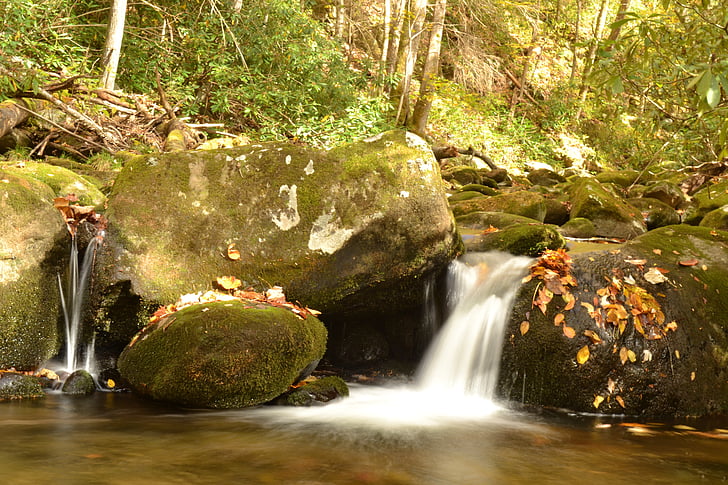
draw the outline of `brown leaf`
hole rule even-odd
[[[693,258],[693,259],[682,260],[678,261],[678,265],[687,267],[696,265],[700,262],[698,260]]]
[[[621,347],[619,353],[621,363],[622,363],[623,366],[629,358],[628,355],[629,350],[625,347]]]
[[[653,249],[652,252],[657,255],[661,255],[662,253],[661,249]]]
[[[558,326],[559,325],[563,322],[565,318],[563,314],[562,313],[558,313],[554,318],[554,325]]]
[[[623,398],[621,396],[617,395],[615,398],[615,399],[622,408],[626,408]]]
[[[573,339],[576,334],[575,330],[571,327],[564,325],[563,328],[563,332],[565,336],[571,339],[572,337]]]
[[[591,339],[592,343],[597,344],[602,342],[602,340],[600,336],[595,332],[591,330],[584,330],[584,335],[585,335]]]
[[[644,278],[650,283],[655,284],[659,284],[668,280],[668,278],[657,268],[653,267],[643,274]]]
[[[576,300],[576,299],[572,293],[566,292],[561,295],[563,300],[567,303],[566,304],[564,308],[564,311],[568,311],[574,308]]]
[[[235,243],[232,243],[228,245],[227,250],[227,257],[232,260],[239,260],[241,257],[240,251],[235,248]]]
[[[529,330],[530,326],[530,323],[527,321],[523,321],[520,325],[520,331],[521,335],[525,335]]]
[[[581,365],[588,361],[590,354],[589,349],[587,345],[584,345],[577,353],[577,363]]]

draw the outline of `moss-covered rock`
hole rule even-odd
[[[575,180],[568,188],[571,204],[570,218],[585,218],[591,220],[595,227],[597,235],[601,236],[630,239],[645,232],[646,228],[640,211],[612,193],[594,178],[581,178]]]
[[[485,198],[479,198],[451,204],[454,216],[459,217],[474,212],[502,212],[527,217],[542,222],[546,213],[546,204],[543,196],[535,192],[523,191],[518,191]]]
[[[284,143],[242,146],[229,149],[140,156],[126,162],[109,198],[107,246],[97,259],[95,310],[106,322],[115,320],[113,289],[126,289],[129,296],[138,296],[138,307],[125,309],[124,313],[139,314],[143,305],[150,306],[175,300],[182,294],[209,289],[217,276],[234,275],[260,290],[275,285],[284,286],[288,298],[324,312],[329,322],[356,313],[408,312],[422,304],[421,277],[445,267],[463,248],[449,209],[437,163],[428,145],[418,136],[396,130],[325,152]],[[240,259],[227,258],[228,246],[240,251]]]
[[[62,262],[67,256],[68,235],[61,215],[53,206],[54,192],[48,186],[32,177],[20,176],[17,171],[0,169],[0,303],[0,369],[13,367],[19,370],[30,370],[36,368],[55,354],[59,346],[58,319],[60,312],[60,302],[57,284],[57,274],[62,272]]]
[[[456,222],[459,227],[464,229],[485,230],[492,226],[493,227],[500,229],[516,224],[536,224],[541,223],[535,219],[501,212],[494,212],[481,211],[477,212],[473,212],[457,217]]]
[[[66,168],[45,163],[27,161],[20,164],[0,164],[1,169],[25,178],[34,178],[51,188],[56,196],[66,196],[72,193],[78,197],[80,205],[91,206],[98,208],[103,208],[106,198],[96,186],[87,179]]]
[[[566,181],[565,177],[551,170],[543,168],[532,170],[527,174],[527,178],[532,184],[540,186],[553,186]]]
[[[499,251],[507,252],[516,255],[537,256],[547,249],[556,250],[566,246],[566,242],[559,232],[557,226],[537,223],[535,224],[519,224],[509,226],[501,230],[486,233],[465,240],[466,250],[470,252]]]
[[[560,231],[563,236],[573,238],[590,238],[597,235],[596,228],[590,219],[583,218],[573,218],[561,226]]]
[[[656,229],[657,228],[681,223],[680,217],[676,210],[669,205],[657,199],[645,198],[627,199],[628,203],[639,210],[642,214],[648,230]]]
[[[312,380],[280,396],[273,401],[273,404],[293,406],[309,406],[322,404],[341,397],[345,397],[349,396],[349,390],[345,381],[339,377],[335,376],[328,376],[321,378]]]
[[[700,223],[699,226],[722,230],[728,230],[728,205],[726,205],[714,210],[707,213]]]
[[[576,304],[566,311],[567,301],[557,294],[545,306],[545,314],[533,307],[532,299],[539,298],[536,287],[543,281],[534,279],[520,289],[506,334],[498,389],[502,396],[531,404],[564,408],[576,411],[661,417],[674,416],[701,416],[728,413],[728,328],[725,317],[728,312],[728,303],[723,294],[728,284],[728,233],[705,228],[679,225],[653,230],[623,245],[620,250],[593,251],[574,255],[572,270],[577,286],[570,288]],[[522,333],[522,321],[530,321],[528,332]],[[554,326],[558,314],[563,316],[563,324]],[[623,319],[623,329],[613,323]],[[564,330],[566,325],[574,334]]]
[[[62,388],[62,392],[71,395],[88,395],[94,393],[96,389],[95,381],[90,373],[84,370],[77,370],[67,377]]]
[[[489,196],[498,195],[499,192],[493,187],[498,185],[493,182],[489,185],[485,184],[469,184],[464,186],[460,188],[459,192],[473,191],[482,193]]]
[[[476,198],[487,197],[482,192],[478,191],[464,191],[462,190],[455,193],[448,198],[449,202],[452,203],[469,200]]]
[[[642,191],[641,197],[656,199],[675,209],[684,207],[688,201],[686,196],[681,189],[678,184],[667,180],[661,180],[647,184]]]
[[[728,180],[724,180],[704,188],[693,194],[694,205],[686,209],[684,216],[684,223],[697,225],[706,214],[723,206],[728,205]]]
[[[122,353],[118,361],[118,367],[123,377],[128,380],[136,392],[156,399],[194,407],[217,408],[235,408],[255,405],[269,401],[285,392],[312,363],[321,359],[325,350],[327,333],[322,323],[312,315],[303,320],[287,309],[249,302],[231,301],[189,306],[179,311],[140,333]]]
[[[0,402],[13,400],[39,398],[46,397],[38,378],[26,375],[4,372],[0,374]]]
[[[442,174],[442,178],[458,186],[463,186],[471,184],[482,184],[483,179],[478,169],[467,166],[456,166],[444,170]]]
[[[640,175],[640,173],[634,170],[621,170],[619,171],[605,171],[600,173],[595,176],[596,180],[603,184],[613,184],[622,188],[626,188],[635,183]]]
[[[560,226],[566,223],[570,217],[570,204],[565,200],[560,197],[557,198],[553,197],[545,197],[544,201],[546,205],[546,213],[543,222],[547,224],[552,224]]]

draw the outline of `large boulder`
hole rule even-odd
[[[570,218],[587,218],[595,225],[596,235],[617,238],[630,239],[647,231],[640,211],[623,200],[595,179],[584,177],[574,181],[568,188],[571,205]]]
[[[20,169],[0,169],[0,369],[13,367],[19,370],[35,369],[55,354],[60,346],[58,329],[60,306],[57,275],[63,271],[63,261],[67,261],[69,237],[60,213],[54,208],[53,199],[56,194],[49,186],[33,178],[20,173]]]
[[[454,202],[452,205],[453,214],[458,217],[474,212],[501,212],[530,218],[538,221],[543,222],[547,209],[544,197],[536,192],[524,191],[517,191],[489,197],[482,197],[460,202]]]
[[[723,294],[728,285],[728,233],[700,227],[677,225],[653,230],[627,243],[620,248],[575,254],[569,273],[563,270],[568,265],[563,256],[551,256],[550,273],[542,271],[520,289],[506,334],[498,392],[503,396],[529,404],[564,408],[576,411],[649,416],[701,416],[728,413],[728,304]]]
[[[685,211],[684,222],[696,225],[710,212],[720,208],[728,204],[728,181],[726,180],[709,185],[696,192],[693,196],[694,204]]]
[[[395,130],[370,139],[323,152],[286,143],[245,146],[227,149],[140,156],[128,162],[117,178],[108,203],[108,244],[98,257],[94,303],[102,338],[128,339],[151,308],[177,299],[180,294],[208,290],[217,276],[233,275],[259,290],[275,285],[283,286],[290,299],[322,311],[330,325],[351,320],[350,316],[366,314],[381,326],[397,325],[397,318],[387,320],[376,316],[406,314],[421,308],[423,276],[441,270],[461,251],[462,245],[445,196],[438,165],[428,145],[420,137]],[[115,330],[112,322],[126,322],[126,328]]]
[[[516,255],[530,256],[534,257],[539,255],[548,249],[554,250],[566,247],[566,242],[558,230],[557,226],[546,224],[536,223],[534,224],[515,224],[500,230],[490,230],[465,240],[465,247],[468,252],[501,251]]]
[[[167,401],[186,406],[209,408],[235,408],[251,406],[269,401],[287,391],[290,386],[305,376],[323,356],[326,346],[327,333],[322,323],[312,315],[302,319],[288,309],[255,302],[232,300],[193,305],[165,317],[141,331],[124,350],[118,359],[118,368],[136,392],[154,399]]]

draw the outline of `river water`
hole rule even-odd
[[[129,393],[99,392],[89,398],[51,392],[44,400],[0,403],[0,484],[18,485],[63,484],[302,484],[463,485],[502,484],[728,483],[728,420],[672,423],[633,423],[627,418],[574,415],[555,411],[516,410],[515,404],[493,402],[492,396],[498,370],[503,330],[515,291],[530,261],[500,254],[472,255],[451,265],[449,293],[456,306],[428,352],[414,381],[407,385],[351,386],[351,396],[319,407],[301,408],[263,406],[252,409],[220,411],[189,410],[146,400]]]

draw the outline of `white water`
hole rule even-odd
[[[516,292],[532,260],[525,257],[516,257],[503,253],[472,253],[452,263],[448,270],[448,300],[453,306],[451,314],[429,348],[416,376],[414,385],[393,388],[356,385],[351,386],[351,396],[321,407],[305,408],[278,408],[261,410],[269,417],[274,416],[284,422],[318,422],[389,429],[412,426],[420,427],[490,418],[501,409],[492,399],[497,379],[505,328]],[[425,315],[425,324],[432,319],[432,315]]]
[[[79,341],[82,333],[83,313],[83,307],[92,267],[96,252],[102,241],[103,233],[90,241],[79,265],[79,253],[76,238],[72,236],[71,251],[66,285],[65,290],[59,274],[58,281],[65,325],[66,355],[64,365],[64,370],[71,372],[79,369],[79,364],[83,359],[84,365],[83,369],[89,372],[94,372],[94,340],[83,346]]]

